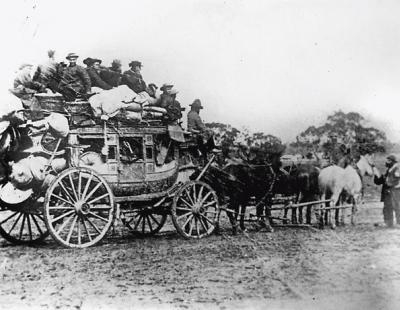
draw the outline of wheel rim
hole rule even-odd
[[[172,216],[173,222],[178,232],[183,236],[187,238],[202,238],[211,234],[217,225],[219,212],[218,198],[214,190],[206,183],[199,181],[192,181],[185,184],[178,192],[174,198],[172,209]]]
[[[104,178],[94,172],[93,170],[85,168],[70,168],[59,175],[57,179],[53,181],[46,195],[45,204],[45,220],[51,234],[59,244],[69,247],[87,247],[95,244],[101,240],[107,232],[112,223],[114,215],[114,203],[111,189]]]
[[[151,209],[137,209],[135,210],[124,211],[123,214],[124,218],[123,223],[132,233],[140,235],[153,235],[159,232],[165,223],[167,218],[167,214],[161,214],[153,213]]]
[[[8,241],[15,244],[33,244],[38,243],[45,239],[49,234],[46,227],[45,222],[43,215],[39,214],[24,212],[17,211],[13,210],[0,210],[0,234]]]

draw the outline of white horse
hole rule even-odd
[[[336,206],[343,194],[344,196],[351,199],[353,206],[351,216],[351,223],[354,224],[354,218],[357,207],[361,202],[363,191],[363,185],[362,178],[366,175],[373,176],[372,159],[371,155],[360,156],[359,160],[356,164],[356,169],[350,165],[343,169],[340,167],[335,165],[327,167],[321,170],[318,180],[322,200],[330,199],[332,203],[328,204],[331,207]],[[335,221],[330,220],[333,229],[338,219],[338,210],[335,211]],[[342,223],[345,215],[344,209],[342,209]],[[332,216],[333,212],[328,211],[328,215]],[[323,220],[323,216],[322,218],[319,220]]]

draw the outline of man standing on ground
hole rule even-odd
[[[374,183],[378,185],[382,185],[381,200],[384,204],[383,209],[383,215],[385,224],[389,227],[393,227],[394,223],[393,217],[393,213],[395,213],[396,219],[397,224],[400,224],[400,167],[398,163],[395,155],[390,155],[387,157],[386,164],[387,170],[385,174],[381,175],[377,168],[374,167]]]

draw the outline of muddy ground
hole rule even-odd
[[[143,238],[130,237],[128,231],[119,227],[114,235],[110,235],[101,245],[83,250],[77,250],[61,248],[49,238],[46,244],[35,247],[14,246],[1,239],[0,266],[0,308],[5,309],[154,309],[364,309],[400,309],[400,228],[389,229],[373,225],[382,222],[380,203],[369,202],[358,212],[358,225],[321,230],[294,228],[279,228],[273,233],[251,231],[237,236],[232,236],[229,226],[225,225],[221,235],[201,240],[185,240],[175,233],[170,224],[159,236]]]

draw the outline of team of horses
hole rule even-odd
[[[332,208],[348,202],[351,206],[351,223],[355,224],[355,215],[357,208],[361,203],[363,194],[363,176],[373,176],[372,155],[361,155],[356,162],[343,168],[336,165],[332,165],[322,168],[309,163],[294,164],[289,167],[281,168],[280,154],[275,154],[269,162],[259,163],[251,163],[239,160],[229,160],[226,165],[215,165],[210,167],[203,176],[204,180],[212,186],[220,198],[222,204],[227,206],[227,214],[232,225],[234,234],[240,229],[245,231],[245,213],[250,201],[255,201],[256,207],[256,216],[267,230],[272,231],[273,221],[271,215],[271,207],[273,203],[273,198],[277,195],[284,197],[294,197],[294,203],[299,203],[329,200],[314,213],[311,205],[292,209],[292,223],[301,224],[311,224],[313,220],[313,213],[321,228],[328,223],[333,228],[343,222],[346,215],[346,208]],[[289,209],[285,209],[284,218],[287,218]],[[303,208],[306,208],[305,220],[303,216]]]

